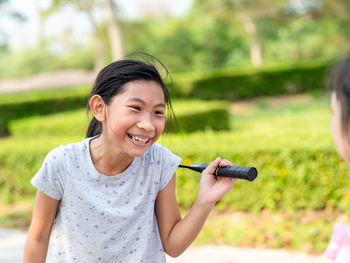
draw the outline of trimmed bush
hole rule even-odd
[[[227,194],[217,203],[216,208],[220,210],[225,210],[229,209],[254,212],[258,212],[264,209],[271,211],[283,211],[294,212],[300,209],[315,210],[330,208],[350,214],[350,210],[347,205],[349,201],[350,195],[346,194],[350,181],[347,171],[347,167],[340,159],[335,151],[326,149],[315,152],[311,150],[303,149],[287,151],[280,150],[272,151],[241,152],[237,153],[225,154],[224,157],[234,162],[234,164],[242,166],[256,166],[258,170],[258,178],[253,182],[249,182],[241,180],[235,185],[234,189]],[[200,178],[200,175],[190,171],[183,171],[179,169],[177,179],[177,193],[181,208],[189,208],[193,202],[196,196]],[[199,152],[192,157],[183,152],[182,155],[188,163],[195,163],[208,162],[217,157],[209,152]]]
[[[213,130],[217,131],[220,130],[230,130],[230,122],[229,103],[226,101],[211,101],[189,100],[178,100],[173,102],[173,106],[178,124],[179,132],[188,133],[196,131]]]
[[[77,138],[67,137],[63,138],[47,137],[42,136],[40,139],[27,138],[23,137],[14,139],[1,139],[0,156],[0,203],[12,203],[28,199],[33,198],[36,191],[30,183],[30,180],[39,169],[47,153],[55,147],[61,144],[66,144],[73,141],[80,140]]]
[[[271,66],[267,66],[260,68],[216,70],[204,73],[178,74],[173,76],[174,82],[171,89],[172,96],[176,98],[197,98],[209,100],[234,100],[271,95],[305,92],[311,92],[325,89],[325,82],[329,68],[334,64],[334,59],[308,61],[299,63]],[[0,95],[0,136],[9,135],[8,124],[11,120],[25,117],[50,114],[59,112],[76,110],[85,106],[89,95],[90,87],[76,87],[67,89],[55,90],[39,91],[6,95]],[[221,116],[224,112],[219,110],[209,118],[207,115],[201,115],[195,116],[196,120],[203,123],[202,127],[225,129],[224,124],[210,125],[215,119],[216,123],[219,119],[214,116]],[[183,123],[183,129],[196,130],[189,127],[193,121],[186,119]]]
[[[195,74],[193,73],[189,74],[177,75],[173,84],[172,95],[179,97],[197,98],[206,99],[222,99],[235,100],[263,96],[283,94],[292,94],[325,89],[326,81],[330,69],[335,62],[335,59],[325,59],[316,61],[308,61],[290,64],[281,64],[273,66],[266,66],[259,68],[249,68],[245,70],[227,69],[213,71]]]
[[[320,210],[327,207],[350,214],[348,187],[350,181],[346,166],[339,157],[335,149],[306,149],[302,147],[289,150],[282,149],[276,150],[256,150],[252,149],[247,151],[233,150],[235,144],[231,141],[221,142],[217,148],[219,136],[225,138],[224,134],[214,134],[203,136],[196,134],[177,142],[173,138],[168,139],[174,152],[183,158],[183,163],[188,164],[194,163],[209,162],[219,156],[230,160],[236,165],[257,167],[259,173],[257,178],[253,183],[241,180],[237,183],[233,190],[217,203],[217,209],[222,210],[229,209],[256,212],[266,209],[273,211],[295,211],[302,209]],[[13,140],[5,140],[1,141],[0,158],[0,201],[6,203],[11,203],[33,197],[35,189],[28,183],[41,165],[45,156],[50,150],[58,145],[80,140],[78,137],[42,137],[36,139],[20,138]],[[200,178],[200,174],[189,170],[177,169],[177,195],[181,209],[188,209],[192,204],[196,196]],[[218,148],[223,148],[223,144],[226,144],[226,151],[218,152]],[[197,143],[201,140],[201,145]]]
[[[79,109],[85,106],[87,102],[89,94],[89,89],[86,87],[76,87],[68,89],[37,91],[4,95],[0,95],[0,136],[9,135],[8,125],[10,121],[20,118],[25,118],[25,117],[46,115],[48,114],[66,111],[71,111],[75,109]]]

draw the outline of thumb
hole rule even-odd
[[[209,164],[205,170],[204,169],[203,174],[206,173],[204,174],[209,174],[213,175],[216,169],[219,165],[221,161],[221,158],[219,157],[218,156],[215,160],[210,163]]]

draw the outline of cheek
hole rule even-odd
[[[157,130],[158,137],[163,133],[165,126],[165,119],[160,119],[162,120],[158,120],[155,125]]]

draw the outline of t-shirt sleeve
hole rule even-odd
[[[162,168],[159,186],[159,191],[160,191],[167,186],[173,176],[181,161],[180,157],[174,154],[169,150],[166,148],[162,146],[160,146],[162,150],[162,155],[161,153],[162,158],[161,162],[163,163]]]
[[[41,167],[31,181],[31,184],[35,187],[40,191],[54,199],[61,200],[63,195],[64,187],[64,159],[63,148],[62,146],[52,150],[52,151],[48,153]]]

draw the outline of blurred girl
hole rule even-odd
[[[203,171],[197,197],[192,207],[185,217],[181,218],[175,195],[175,171],[181,159],[156,142],[164,130],[167,112],[171,109],[169,93],[157,69],[152,65],[136,60],[120,60],[105,67],[98,75],[91,92],[88,104],[94,116],[87,131],[87,138],[79,142],[55,148],[46,157],[42,166],[31,182],[38,190],[34,207],[33,216],[25,247],[24,262],[45,262],[51,230],[52,262],[159,262],[165,262],[164,251],[171,256],[178,256],[191,244],[198,234],[215,203],[234,185],[236,179],[216,177],[212,174],[217,166],[232,165],[226,160],[216,159]]]
[[[332,134],[337,150],[350,169],[350,56],[337,65],[334,69],[331,80],[333,91],[331,98],[332,121],[331,122]],[[350,225],[337,223],[334,228],[331,241],[325,253],[326,257],[331,259],[338,263],[346,263],[350,262]]]

